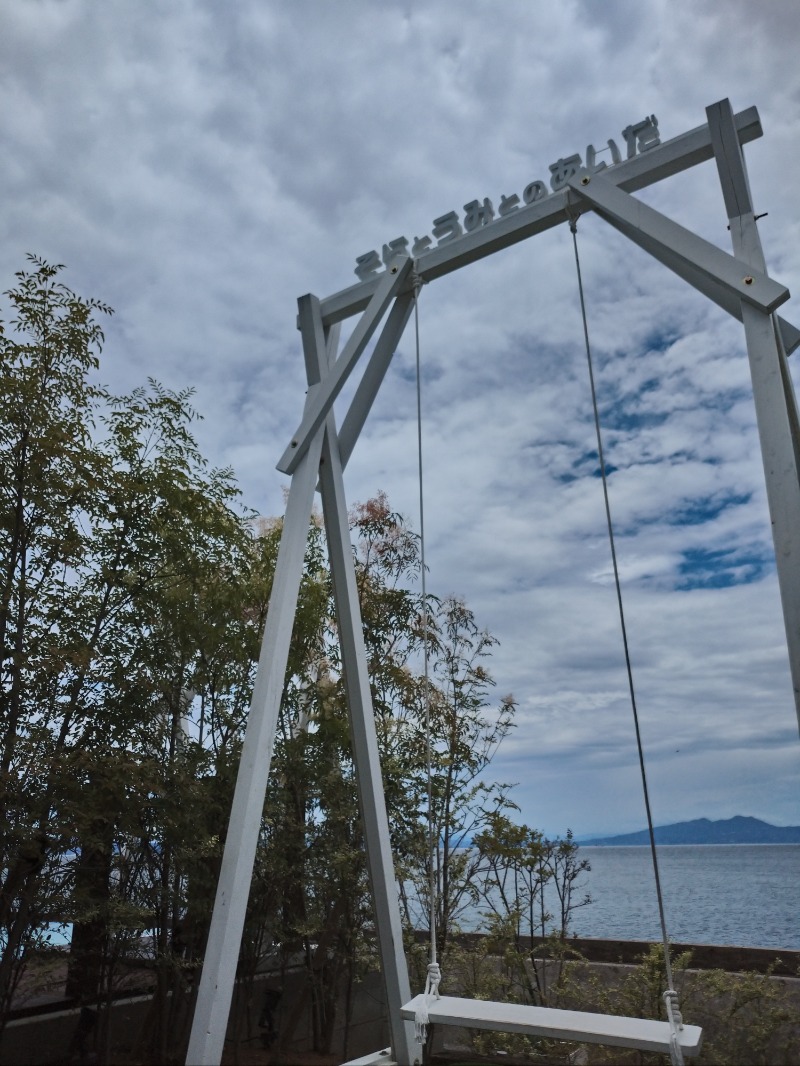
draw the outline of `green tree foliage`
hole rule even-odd
[[[90,445],[90,434],[103,392],[87,383],[87,373],[96,367],[102,333],[91,314],[108,309],[81,300],[55,281],[58,268],[37,262],[33,273],[20,272],[16,289],[7,293],[14,317],[2,331],[2,372],[0,376],[0,481],[3,541],[0,610],[2,730],[0,762],[0,846],[4,878],[0,896],[0,927],[4,940],[0,969],[0,1005],[6,1005],[24,943],[39,934],[48,917],[31,911],[41,907],[43,887],[59,888],[60,872],[53,845],[53,813],[64,818],[64,784],[70,780],[69,758],[86,723],[86,677],[91,642],[98,640],[109,609],[89,617],[74,594],[74,576],[85,558],[88,538],[86,516],[92,514],[95,489],[104,483],[104,460]]]
[[[111,313],[105,305],[78,297],[59,281],[60,268],[34,259],[7,296],[14,316],[0,334],[0,488],[1,496],[0,702],[0,867],[4,875],[0,891],[0,1005],[6,1006],[27,949],[40,942],[52,924],[72,920],[94,927],[87,940],[95,947],[108,930],[111,866],[135,851],[139,866],[150,865],[150,885],[161,882],[160,912],[174,877],[174,843],[165,827],[180,830],[179,809],[206,756],[197,750],[191,768],[180,749],[187,691],[198,685],[208,697],[207,672],[214,659],[208,621],[228,616],[237,575],[247,571],[254,544],[240,515],[232,509],[238,493],[229,471],[208,470],[188,429],[194,417],[188,393],[174,394],[155,384],[118,398],[92,382],[104,336],[94,316]],[[235,652],[245,619],[240,608],[226,624],[229,645],[225,669],[238,674],[238,689],[245,690],[250,662]],[[228,677],[226,707],[213,706],[217,736],[226,741],[226,720],[244,713]],[[135,873],[126,906],[139,902],[135,888]]]
[[[516,702],[509,695],[493,706],[488,697],[494,683],[484,663],[496,641],[489,633],[479,628],[471,611],[461,599],[451,597],[429,604],[428,624],[430,672],[427,685],[420,683],[414,737],[420,747],[413,779],[416,783],[417,809],[428,829],[426,837],[417,830],[415,856],[409,867],[415,895],[402,894],[409,923],[429,927],[433,894],[437,949],[445,956],[449,937],[466,911],[477,906],[481,897],[481,857],[472,846],[473,838],[485,830],[496,813],[514,807],[508,797],[509,786],[489,780],[486,773],[499,745],[512,728]],[[429,808],[427,794],[427,753],[420,750],[427,739],[423,723],[429,717],[431,788]],[[425,715],[426,686],[429,713]]]

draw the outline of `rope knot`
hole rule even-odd
[[[420,1003],[415,1012],[415,1037],[418,1042],[424,1044],[426,1040],[427,1030],[430,1021],[428,1008],[429,998],[434,1000],[439,998],[439,984],[442,976],[440,966],[436,963],[429,963],[427,969],[427,975],[425,991]]]
[[[678,993],[672,989],[668,989],[663,993],[663,997],[666,1007],[669,1021],[674,1024],[677,1029],[682,1029],[683,1025],[682,1016],[679,1007]]]
[[[442,977],[440,966],[436,963],[430,963],[427,968],[427,978],[425,992],[426,996],[430,996],[436,999],[439,999],[439,985]]]
[[[679,1008],[677,991],[668,988],[663,995],[670,1026],[670,1042],[669,1053],[672,1066],[684,1066],[684,1060],[678,1034],[683,1027],[682,1016]]]

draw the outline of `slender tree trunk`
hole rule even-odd
[[[108,817],[107,812],[102,812],[91,822],[76,865],[74,897],[79,907],[84,906],[90,915],[87,920],[74,922],[65,990],[66,997],[78,999],[81,1004],[97,1002],[101,994],[102,978],[108,951],[108,907],[110,899],[110,885],[114,823]],[[86,802],[92,803],[91,784]]]
[[[46,856],[46,840],[42,837],[35,840],[27,853],[20,853],[18,861],[18,883],[21,889],[15,895],[19,902],[17,910],[9,924],[5,923],[7,930],[7,941],[0,963],[0,1015],[4,1026],[11,1003],[11,998],[15,982],[15,975],[20,963],[20,950],[27,928],[32,903],[38,891],[40,880],[40,871]]]

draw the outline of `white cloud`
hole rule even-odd
[[[767,136],[746,148],[767,258],[776,277],[796,290],[800,284],[800,222],[790,181],[800,126],[800,82],[794,57],[800,9],[788,4],[580,1],[544,6],[513,0],[490,12],[484,4],[382,3],[172,3],[67,0],[12,4],[2,6],[4,193],[0,266],[8,284],[29,250],[68,264],[67,282],[119,309],[108,330],[103,379],[124,390],[153,375],[173,387],[196,386],[202,447],[214,464],[235,466],[248,504],[266,514],[281,509],[284,479],[272,469],[301,413],[304,386],[294,300],[309,290],[323,297],[354,282],[355,256],[396,236],[429,233],[432,219],[477,197],[517,193],[559,157],[602,143],[645,114],[656,113],[665,138],[703,123],[705,105],[730,95],[736,109],[758,104]],[[632,731],[609,566],[570,235],[564,226],[426,287],[421,298],[427,516],[432,588],[460,592],[501,641],[493,664],[499,692],[513,690],[521,705],[519,726],[497,763],[498,776],[523,781],[517,795],[526,819],[549,830],[601,831],[639,827],[643,817],[631,760]],[[651,751],[658,820],[746,813],[797,824],[797,737],[775,579],[747,562],[772,550],[742,328],[596,218],[584,217],[579,236],[620,559],[646,743]],[[413,522],[417,513],[412,334],[409,330],[346,475],[351,501],[382,489]],[[705,164],[642,193],[643,198],[727,249],[726,220],[713,164]],[[721,552],[737,585],[681,589],[687,562]]]

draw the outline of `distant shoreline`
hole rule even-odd
[[[656,839],[656,846],[660,848],[669,847],[745,847],[749,848],[762,846],[769,847],[800,847],[800,841],[718,841],[696,842],[661,842]],[[651,843],[626,843],[614,842],[602,843],[595,840],[585,842],[578,840],[574,841],[582,848],[611,848],[615,847],[634,848],[649,848]]]
[[[655,843],[660,846],[722,845],[800,844],[800,826],[777,826],[753,817],[738,815],[728,819],[714,820],[703,818],[653,828]],[[630,833],[587,837],[575,841],[580,846],[650,846],[650,832],[645,829]]]

